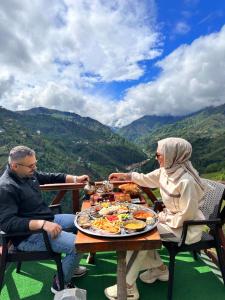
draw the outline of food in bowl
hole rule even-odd
[[[148,217],[146,220],[146,224],[151,225],[155,224],[156,220],[157,220],[155,216],[154,218],[152,217]]]
[[[147,220],[145,219],[152,217],[150,218],[154,217],[154,213],[147,211],[143,210],[139,210],[134,212],[133,211],[133,216],[135,219],[142,220]]]
[[[78,224],[82,227],[85,228],[89,228],[91,225],[90,219],[88,215],[81,215],[78,220]]]
[[[117,215],[108,215],[105,217],[108,221],[112,222],[120,220],[119,219]]]
[[[118,214],[118,217],[119,221],[122,221],[120,222],[128,220],[130,218],[130,214],[128,213],[120,213],[122,214]]]
[[[144,221],[138,220],[131,220],[124,222],[124,225],[123,225],[126,230],[131,231],[137,231],[142,230],[146,227],[146,223]]]

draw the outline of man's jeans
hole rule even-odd
[[[51,239],[50,234],[49,237],[50,241],[53,251],[59,253],[65,253],[66,255],[62,260],[62,265],[64,277],[65,284],[69,283],[72,277],[75,268],[78,267],[82,254],[76,253],[75,248],[75,243],[76,235],[70,232],[62,231],[55,239]],[[40,232],[40,234],[34,234],[30,236],[25,240],[20,243],[17,248],[22,251],[45,251],[46,247],[44,241],[43,236]],[[54,218],[54,222],[62,226],[62,229],[70,229],[75,230],[76,228],[74,224],[74,214],[57,214]]]

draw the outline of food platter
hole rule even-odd
[[[76,214],[75,221],[75,226],[81,231],[87,234],[94,236],[116,238],[121,238],[139,235],[147,232],[155,228],[158,222],[157,215],[153,210],[147,207],[140,205],[130,203],[110,202],[103,202],[88,208]],[[135,214],[142,217],[141,219],[135,218]]]

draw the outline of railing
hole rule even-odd
[[[67,183],[63,183],[61,184],[49,184],[41,185],[41,191],[58,191],[58,192],[51,202],[51,206],[53,204],[59,204],[63,199],[65,195],[68,191],[71,191],[72,195],[72,208],[74,213],[78,211],[79,211],[80,207],[79,206],[79,202],[80,192],[79,194],[80,189],[83,189],[84,185],[84,184]]]
[[[68,191],[71,191],[72,195],[72,208],[74,213],[80,210],[79,200],[80,196],[80,190],[84,188],[85,184],[81,183],[63,183],[59,184],[48,184],[42,185],[40,186],[42,191],[58,191],[58,192],[51,202],[51,204],[59,204],[62,200],[65,195]],[[153,202],[157,200],[157,199],[153,193],[150,188],[142,187],[141,188]],[[114,187],[116,187],[121,184],[128,183],[131,181],[115,181],[111,183],[113,183]],[[95,182],[95,185],[98,186],[102,185],[102,182]]]

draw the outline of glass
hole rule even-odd
[[[36,162],[30,165],[26,165],[18,163],[16,164],[18,165],[29,168],[29,169],[33,169],[36,168],[37,162],[36,160]]]

